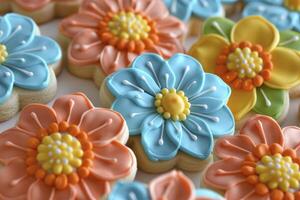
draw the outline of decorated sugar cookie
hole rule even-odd
[[[272,117],[280,122],[284,119],[289,107],[289,97],[288,92],[290,88],[297,86],[300,82],[300,54],[288,45],[293,36],[284,38],[285,40],[280,41],[280,35],[277,29],[265,19],[259,16],[251,16],[243,19],[235,24],[233,21],[223,18],[211,18],[206,21],[203,30],[204,34],[192,47],[188,53],[201,62],[205,71],[210,73],[214,73],[220,77],[231,86],[232,92],[228,104],[229,107],[233,113],[237,122],[241,122],[254,113],[264,114]]]
[[[146,52],[152,52],[157,53],[166,58],[168,58],[177,52],[183,52],[182,38],[185,32],[185,27],[183,23],[176,18],[170,15],[162,0],[113,0],[109,1],[97,0],[86,0],[77,14],[63,20],[60,25],[60,39],[63,44],[68,50],[67,57],[69,70],[78,77],[94,79],[95,83],[99,86],[104,78],[108,75],[130,65],[133,60],[139,55]]]
[[[25,15],[30,17],[40,24],[49,21],[54,18],[57,17],[64,17],[69,15],[77,11],[82,1],[83,0],[0,0],[0,14],[3,13],[1,14],[11,11]]]
[[[61,58],[61,51],[59,45],[54,41],[48,37],[40,36],[38,27],[30,18],[15,14],[6,14],[0,18],[0,122],[8,119],[15,115],[21,108],[30,103],[47,103],[56,95],[56,80],[54,71],[59,72],[61,68],[60,62]]]
[[[178,168],[190,171],[198,171],[204,168],[212,159],[211,152],[213,148],[214,138],[232,134],[234,130],[234,119],[232,114],[226,105],[231,92],[229,87],[219,77],[204,72],[200,64],[190,56],[182,54],[176,54],[167,60],[156,54],[143,54],[134,61],[130,68],[121,70],[106,78],[102,85],[100,93],[101,102],[104,106],[109,107],[121,113],[128,124],[130,137],[129,145],[134,151],[140,164],[139,168],[145,171],[155,173],[166,171],[173,168]]]
[[[206,189],[196,189],[190,179],[183,174],[182,172],[178,171],[173,171],[166,174],[160,176],[151,181],[148,188],[146,185],[139,182],[118,182],[113,189],[109,196],[108,200],[155,200],[159,199],[170,200],[223,200],[224,198],[220,195],[210,190]]]
[[[31,200],[35,199],[44,200],[73,200],[102,199],[107,196],[113,183],[118,180],[132,180],[136,172],[136,162],[134,154],[124,145],[128,138],[128,133],[126,123],[119,113],[106,109],[93,107],[93,106],[87,97],[80,93],[62,96],[55,101],[53,107],[49,107],[41,104],[32,104],[25,107],[20,114],[19,122],[12,128],[0,134],[0,160],[3,165],[0,168],[0,195],[1,199],[24,199]]]
[[[299,199],[300,195],[300,173],[299,169],[300,161],[299,155],[300,131],[299,127],[286,127],[282,129],[271,117],[257,115],[253,118],[249,119],[239,133],[233,136],[224,137],[217,140],[215,147],[215,155],[219,158],[216,162],[209,166],[203,177],[204,183],[214,189],[220,190],[225,192],[225,199],[230,200],[263,200],[267,199],[271,200],[284,199]]]

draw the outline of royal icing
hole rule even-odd
[[[232,133],[234,129],[234,122],[232,114],[226,105],[230,92],[230,88],[219,78],[215,75],[204,73],[199,63],[191,57],[183,54],[176,54],[166,61],[157,54],[143,54],[134,61],[131,68],[121,70],[113,74],[106,79],[106,86],[116,99],[112,105],[112,109],[122,113],[129,127],[130,136],[141,135],[141,143],[149,159],[155,161],[172,159],[177,155],[179,150],[199,159],[205,159],[210,155],[213,145],[213,137],[218,137]]]
[[[57,63],[61,58],[61,51],[59,45],[51,39],[47,37],[37,35],[38,31],[37,25],[29,18],[16,14],[6,14],[0,18],[0,93],[0,104],[5,102],[12,94],[14,86],[16,86],[28,90],[41,90],[47,87],[49,83],[49,74],[48,65]]]
[[[111,110],[99,108],[94,108],[86,96],[80,93],[69,95],[65,95],[56,100],[52,108],[39,104],[33,104],[26,107],[21,111],[19,121],[16,126],[0,134],[0,160],[3,165],[0,170],[0,174],[2,178],[0,182],[0,195],[2,199],[47,199],[51,200],[58,199],[67,199],[74,200],[99,199],[109,192],[111,182],[129,176],[134,165],[134,156],[131,152],[124,144],[127,141],[118,141],[117,138],[120,138],[124,133],[126,126],[125,122],[121,115]]]
[[[226,5],[226,4],[230,4],[228,5],[238,3],[238,0],[221,0],[222,3]]]
[[[223,197],[216,193],[212,191],[205,189],[195,189],[193,184],[189,178],[185,176],[182,172],[178,171],[173,171],[166,174],[160,176],[151,181],[148,188],[146,185],[139,182],[118,182],[113,189],[109,196],[108,200],[140,200],[138,199],[149,200],[161,199],[168,200],[223,200]]]
[[[257,199],[255,200],[268,199],[272,200],[279,199],[298,199],[300,196],[300,183],[299,158],[298,154],[299,148],[299,139],[300,129],[297,127],[287,127],[281,130],[280,126],[272,118],[265,116],[257,115],[246,122],[244,126],[238,134],[217,140],[215,148],[216,155],[220,159],[208,167],[204,175],[204,180],[205,184],[224,191],[226,200],[245,199],[243,200]]]
[[[201,62],[205,71],[216,74],[232,87],[232,92],[228,104],[237,121],[252,110],[260,114],[268,115],[276,119],[280,117],[288,104],[288,89],[289,89],[299,84],[300,71],[297,66],[300,64],[300,57],[295,50],[300,47],[298,41],[299,37],[296,33],[289,31],[280,33],[273,25],[263,18],[258,16],[249,16],[235,23],[228,19],[215,17],[209,19],[205,22],[203,31],[204,35],[190,49],[189,54]],[[263,36],[268,35],[268,37]]]
[[[191,17],[191,16],[195,16],[200,18],[205,19],[212,16],[221,16],[225,13],[224,12],[221,1],[219,0],[164,0],[165,3],[168,7],[171,14],[175,16],[184,21],[188,21]]]
[[[119,1],[115,0],[109,1],[95,0],[88,0],[83,3],[79,13],[63,20],[60,25],[60,30],[62,34],[72,39],[68,52],[68,57],[70,64],[77,66],[97,65],[105,74],[109,74],[127,66],[140,54],[146,52],[154,52],[159,54],[166,58],[168,58],[176,52],[183,52],[183,47],[180,41],[185,32],[185,25],[174,17],[170,16],[167,9],[161,0],[153,0],[127,1],[123,0]]]

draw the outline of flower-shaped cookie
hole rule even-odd
[[[228,99],[230,95],[230,88],[218,77],[212,74],[204,73],[200,64],[196,60],[189,56],[182,54],[176,54],[166,61],[157,54],[143,54],[136,59],[130,68],[121,70],[108,77],[105,82],[106,86],[113,96],[116,98],[112,105],[112,109],[122,113],[129,127],[130,136],[141,135],[141,144],[145,152],[150,160],[155,161],[169,160],[175,158],[178,154],[179,150],[197,159],[207,159],[212,150],[214,141],[213,138],[231,134],[234,130],[234,120],[232,114],[226,105]]]
[[[68,18],[64,19],[60,25],[60,32],[65,36],[72,40],[68,50],[69,70],[79,77],[84,77],[95,78],[95,80],[102,79],[109,74],[127,66],[140,54],[147,52],[155,52],[167,58],[178,52],[183,52],[183,48],[181,40],[185,32],[185,28],[184,24],[174,17],[169,15],[168,11],[164,4],[161,0],[141,0],[137,1],[133,0],[113,0],[109,1],[97,0],[86,0],[78,13]]]
[[[239,120],[252,110],[257,113],[271,116],[278,120],[283,114],[288,106],[288,90],[300,83],[300,54],[287,44],[279,43],[280,36],[278,31],[273,25],[263,18],[259,16],[251,16],[243,19],[236,23],[224,18],[211,18],[207,20],[204,26],[204,36],[197,41],[188,53],[201,62],[205,71],[210,73],[214,73],[221,77],[224,81],[230,85],[232,89],[232,93],[228,104],[236,119]]]
[[[108,200],[131,200],[135,199],[140,200],[155,200],[159,199],[170,200],[223,200],[223,197],[216,193],[212,191],[205,189],[196,189],[190,179],[183,174],[182,172],[178,171],[173,171],[166,174],[161,175],[150,182],[148,189],[146,185],[138,182],[118,182],[114,187],[110,195],[109,196]]]
[[[20,119],[16,126],[0,134],[0,161],[5,165],[0,168],[0,199],[56,199],[75,200],[100,199],[109,192],[111,182],[129,177],[133,179],[136,169],[136,162],[133,153],[124,145],[128,137],[126,130],[126,124],[121,115],[108,109],[98,108],[94,108],[86,96],[80,93],[63,96],[56,100],[52,108],[46,106],[41,104],[32,104],[24,108],[20,115]]]
[[[299,199],[300,195],[300,173],[299,169],[300,161],[299,153],[300,139],[300,129],[297,127],[288,127],[281,129],[277,122],[270,117],[257,115],[249,120],[240,131],[237,135],[225,137],[217,140],[215,147],[215,154],[220,160],[210,165],[204,175],[204,183],[211,187],[225,191],[225,198],[228,200],[238,200],[242,199],[247,200],[253,199],[258,200],[264,200],[268,199],[272,200],[283,199]]]
[[[57,16],[58,17],[64,17],[73,13],[77,11],[82,1],[83,0],[0,0],[0,14],[3,13],[11,11],[22,14],[28,16],[32,18],[38,23],[42,23],[50,20]]]

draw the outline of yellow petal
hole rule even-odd
[[[231,35],[232,41],[235,42],[240,43],[238,42],[248,41],[254,44],[258,44],[262,46],[266,51],[270,51],[276,47],[278,45],[280,37],[279,32],[273,24],[272,26],[272,24],[262,17],[258,16],[251,16],[245,18],[241,20],[233,27]]]
[[[265,82],[266,85],[272,88],[283,89],[289,89],[299,84],[300,84],[300,53],[297,52],[291,49],[281,47],[275,49],[271,52],[272,56],[272,60],[274,67],[271,74],[271,79]]]
[[[210,34],[200,38],[192,47],[189,51],[188,54],[189,54],[198,60],[201,64],[205,72],[213,73],[215,72],[216,62],[218,57],[225,46],[229,45],[227,41],[223,38],[220,36],[216,34]]]
[[[232,92],[229,100],[228,105],[232,112],[235,118],[235,120],[239,120],[249,112],[250,112],[255,105],[257,96],[256,95],[256,91],[254,88],[252,91],[248,91],[232,89]]]

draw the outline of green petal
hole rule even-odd
[[[286,31],[281,31],[280,34],[280,41],[279,46],[288,48],[293,49],[299,51],[300,51],[300,33],[294,31],[288,30]]]
[[[278,89],[274,89],[269,87],[265,85],[261,86],[263,87],[257,88],[257,99],[255,107],[253,109],[256,113],[270,116],[274,118],[274,119],[278,119],[281,115],[284,110],[288,100],[289,100],[288,95],[288,91],[286,90]]]
[[[229,40],[229,41],[231,40],[230,35],[231,35],[231,31],[235,23],[232,21],[228,19],[221,17],[211,17],[205,21],[203,27],[203,31],[204,35],[211,34],[217,34]]]

